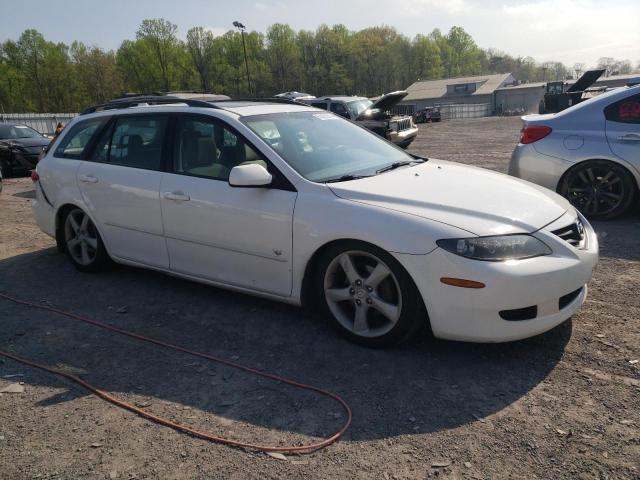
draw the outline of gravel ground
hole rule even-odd
[[[99,275],[80,274],[55,250],[53,241],[38,231],[30,214],[31,182],[24,178],[7,180],[0,200],[0,290],[32,301],[58,306],[106,322],[330,389],[344,397],[354,410],[353,425],[341,441],[324,450],[305,455],[287,455],[286,460],[206,442],[157,425],[103,401],[68,381],[8,360],[0,362],[0,390],[22,381],[23,393],[0,393],[0,478],[238,478],[359,478],[363,479],[464,478],[583,478],[640,478],[640,215],[637,211],[624,220],[595,224],[602,243],[602,255],[584,308],[572,320],[543,335],[525,341],[498,345],[465,344],[422,338],[394,350],[372,351],[349,344],[303,310],[133,268],[117,267]],[[276,444],[306,443],[335,431],[345,419],[342,410],[331,401],[182,354],[150,346],[51,314],[0,301],[0,348],[80,374],[84,379],[151,412],[230,438]],[[423,125],[412,152],[504,171],[521,124],[517,118],[488,118]]]

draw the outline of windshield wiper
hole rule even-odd
[[[347,181],[359,179],[364,178],[370,177],[373,175],[356,175],[348,174],[340,177],[332,178],[325,180],[322,181],[322,183],[333,183]]]
[[[376,173],[377,174],[383,173],[392,170],[396,169],[402,166],[410,165],[416,163],[422,163],[426,160],[418,159],[413,159],[415,160],[405,161],[401,161],[395,162],[387,166],[377,170]]]

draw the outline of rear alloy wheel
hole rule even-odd
[[[420,326],[426,323],[426,315],[416,287],[407,273],[392,256],[381,250],[360,242],[350,242],[354,248],[333,248],[321,258],[318,270],[321,275],[315,284],[322,288],[322,303],[333,325],[352,341],[372,347],[382,347],[397,344],[411,337]]]
[[[630,174],[622,167],[612,162],[599,160],[595,160],[582,163],[570,170],[563,179],[560,186],[560,193],[566,198],[580,211],[586,216],[592,219],[613,219],[623,214],[631,205],[634,197],[635,189],[634,181]]]
[[[97,271],[103,268],[108,262],[109,258],[96,227],[87,214],[82,210],[78,208],[74,208],[67,213],[64,223],[64,244],[67,252],[72,262],[79,270],[89,272]]]

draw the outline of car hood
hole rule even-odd
[[[329,185],[333,193],[340,198],[394,210],[451,225],[479,236],[518,233],[531,233],[550,223],[572,208],[564,198],[549,190],[525,181],[484,169],[441,160],[430,160],[423,164],[399,169],[371,177]]]
[[[378,109],[382,112],[388,111],[399,102],[408,95],[408,91],[397,91],[388,93],[376,98],[372,98],[373,103],[368,109]]]
[[[20,146],[26,148],[36,147],[40,147],[45,146],[49,144],[51,140],[44,137],[26,138],[8,139],[0,140],[0,141],[9,145],[16,146]]]

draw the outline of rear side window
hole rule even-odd
[[[149,170],[162,170],[163,148],[168,117],[164,116],[134,116],[118,118],[114,123],[103,135],[97,143],[92,156],[93,161],[101,162]]]
[[[639,94],[618,101],[606,107],[604,111],[607,120],[620,123],[625,123],[640,124],[640,94]]]
[[[312,102],[309,104],[313,107],[322,109],[327,110],[328,104],[324,102]]]
[[[105,123],[108,120],[104,118],[99,118],[78,123],[71,128],[67,135],[65,135],[56,149],[55,153],[55,157],[74,158],[79,159],[83,157],[92,139]]]

